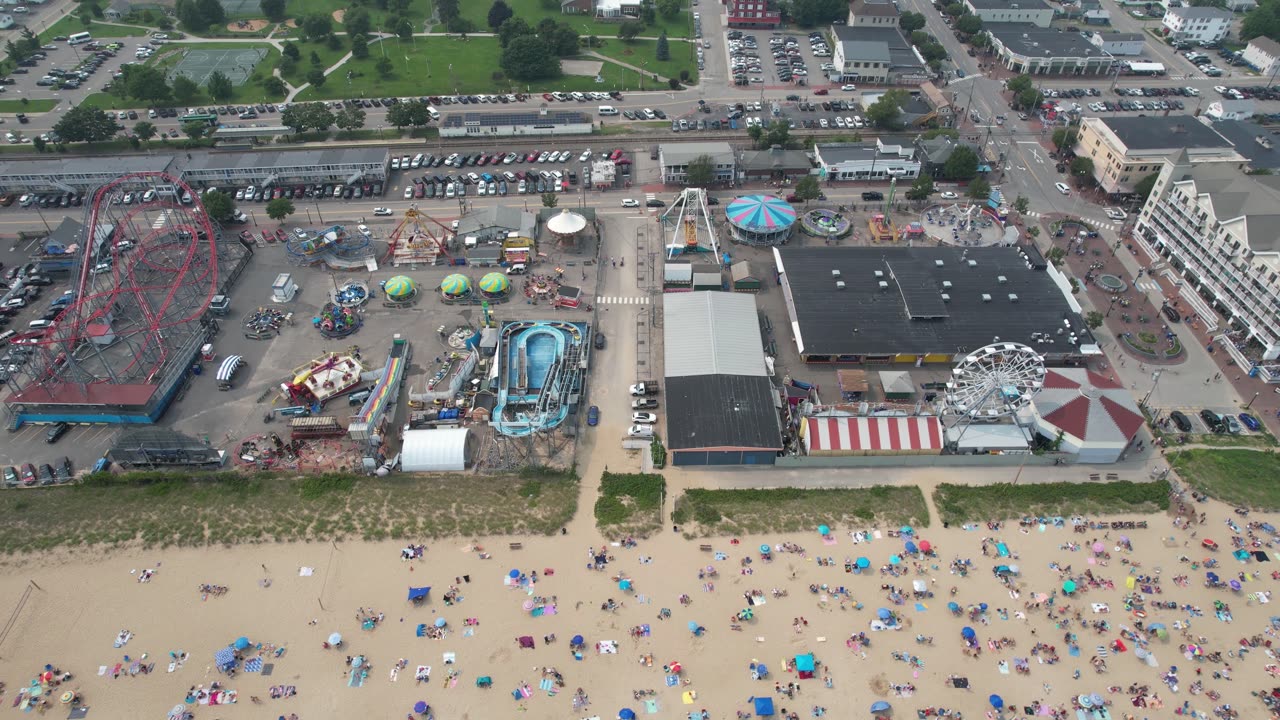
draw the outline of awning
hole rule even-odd
[[[216,380],[224,382],[230,380],[242,362],[242,356],[237,355],[233,355],[224,359],[216,375]]]
[[[943,444],[943,435],[940,421],[935,417],[881,417],[877,418],[853,417],[806,418],[804,441],[806,451],[831,453],[846,452],[941,451]]]

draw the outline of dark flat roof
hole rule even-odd
[[[1012,53],[1029,58],[1094,58],[1107,56],[1100,48],[1076,32],[1065,32],[1055,29],[1046,29],[1027,23],[1001,23],[993,22],[984,24],[984,28]]]
[[[1263,169],[1280,170],[1280,136],[1273,135],[1271,131],[1251,121],[1243,120],[1226,120],[1213,123],[1213,128],[1234,145],[1237,152],[1248,159],[1251,166],[1256,169]]]
[[[1100,120],[1112,131],[1128,150],[1156,150],[1174,148],[1227,148],[1233,146],[1228,140],[1191,115],[1170,115],[1166,116],[1130,117],[1105,117]]]
[[[940,353],[953,354],[970,351],[997,341],[1025,343],[1044,352],[1069,352],[1066,335],[1055,335],[1068,319],[1086,343],[1092,343],[1079,314],[1073,311],[1062,291],[1045,270],[1028,270],[1018,248],[882,247],[779,248],[786,284],[792,298],[803,344],[802,355],[860,355]],[[1031,333],[1049,333],[1054,340],[1053,346],[1032,341]],[[836,289],[833,270],[839,270],[844,289]]]
[[[783,449],[778,415],[770,378],[761,376],[715,375],[669,377],[665,379],[667,430],[667,442],[670,450],[719,449]]]

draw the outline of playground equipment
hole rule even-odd
[[[737,198],[728,204],[725,212],[726,218],[730,226],[733,240],[743,244],[761,246],[778,246],[786,243],[789,239],[797,219],[796,209],[784,199],[771,195],[752,195]]]
[[[349,280],[333,292],[332,297],[333,302],[341,307],[350,309],[359,307],[367,302],[369,298],[369,290],[367,284],[359,280]]]
[[[388,253],[394,266],[409,264],[424,264],[429,265],[448,264],[452,262],[447,250],[449,240],[454,236],[450,229],[415,206],[411,206],[405,213],[403,218],[390,235]]]

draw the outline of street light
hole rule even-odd
[[[1105,316],[1105,317],[1109,317],[1118,299],[1114,294],[1111,298],[1109,308]]]
[[[1244,410],[1249,410],[1254,401],[1256,401],[1257,397],[1259,396],[1260,392],[1254,392],[1253,396],[1249,402],[1244,406]]]
[[[1152,374],[1153,384],[1151,388],[1143,398],[1140,404],[1141,407],[1146,408],[1147,402],[1156,389],[1163,372],[1163,370],[1155,370]]]

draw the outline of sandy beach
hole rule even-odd
[[[1089,718],[1072,708],[1080,695],[1100,694],[1112,717],[1168,717],[1185,702],[1200,714],[1227,702],[1248,718],[1267,713],[1250,691],[1276,686],[1267,668],[1275,662],[1265,646],[1240,654],[1242,637],[1272,641],[1274,610],[1264,603],[1280,563],[1233,558],[1232,535],[1249,544],[1248,523],[1268,521],[1212,502],[1193,505],[1205,523],[1176,528],[1173,516],[1104,519],[1147,522],[1148,528],[1074,530],[1070,518],[1061,525],[938,527],[892,538],[890,528],[830,527],[830,534],[685,540],[671,531],[629,547],[604,544],[581,515],[562,537],[493,539],[428,542],[421,558],[404,559],[402,543],[291,544],[174,551],[121,551],[10,563],[3,571],[0,594],[6,615],[19,607],[0,644],[4,708],[16,714],[22,691],[49,665],[73,677],[44,689],[59,717],[69,709],[57,700],[70,689],[90,708],[89,718],[160,718],[181,704],[196,718],[406,717],[420,700],[441,720],[511,716],[535,718],[617,717],[624,707],[643,717],[686,719],[704,710],[714,720],[755,712],[753,698],[771,698],[776,714],[868,718],[873,702],[886,701],[897,719],[940,707],[974,719],[992,711],[988,697],[1000,694],[1008,717],[1035,714]],[[189,703],[189,690],[214,683],[237,694],[235,705]],[[215,667],[215,653],[242,637],[249,641],[230,678]],[[1206,587],[1205,557],[1217,559],[1220,582],[1244,578],[1241,589]],[[811,652],[818,663],[813,678],[802,679],[791,665]],[[407,601],[410,586],[432,588],[421,606]],[[1272,535],[1256,529],[1257,550],[1272,553]],[[898,629],[872,630],[873,621],[886,613]],[[979,654],[965,648],[964,627],[972,628]],[[272,699],[272,688],[296,688],[293,696]],[[579,660],[570,649],[575,634],[584,637]],[[419,666],[430,666],[429,681],[415,682]],[[333,632],[343,637],[341,648],[324,647]],[[996,575],[996,566],[1016,566],[1017,575]],[[754,680],[752,663],[766,665],[767,675]],[[607,565],[591,570],[603,544]],[[199,591],[205,584],[227,588],[221,595]],[[1199,546],[1206,536],[1220,545],[1216,552]],[[967,689],[953,687],[951,675],[967,679]],[[1160,698],[1135,708],[1134,696]],[[479,676],[493,679],[491,688],[476,687]],[[364,660],[353,675],[348,657]],[[188,657],[170,669],[171,654]],[[365,630],[364,617],[383,618]],[[1192,642],[1201,654],[1179,652]],[[1161,678],[1176,665],[1176,680]],[[855,545],[853,532],[870,535]]]

